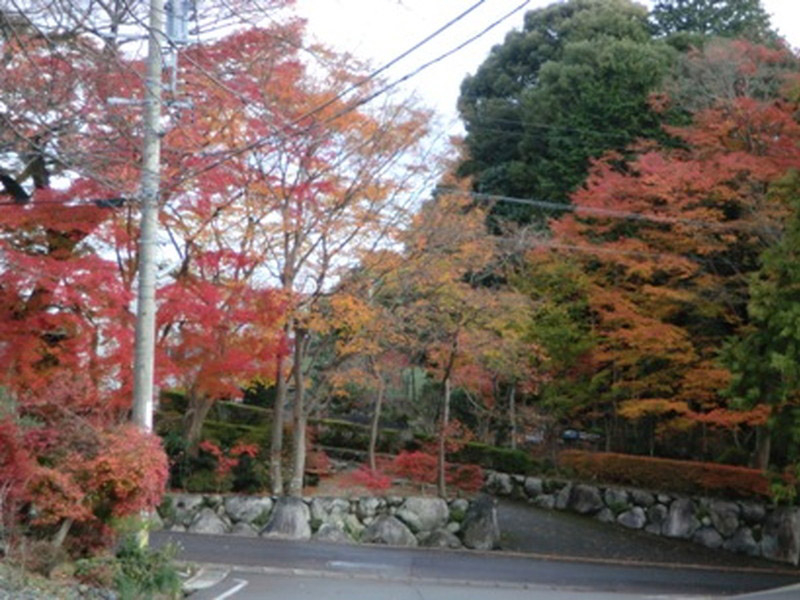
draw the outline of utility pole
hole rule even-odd
[[[134,363],[133,422],[144,431],[152,431],[154,382],[156,257],[160,183],[162,74],[162,45],[165,41],[164,32],[165,13],[164,0],[150,0],[148,51],[146,74],[144,112],[144,138],[140,187],[141,215],[139,250],[137,307]]]

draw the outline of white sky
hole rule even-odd
[[[308,33],[314,38],[341,51],[347,51],[362,59],[368,59],[377,67],[392,59],[473,5],[477,0],[297,0],[296,12],[308,20]],[[461,132],[455,107],[460,84],[465,75],[474,71],[482,63],[492,46],[501,42],[507,32],[520,26],[524,12],[551,4],[553,0],[530,0],[526,7],[456,54],[427,69],[404,84],[406,90],[416,90],[425,104],[436,109],[443,118],[443,124],[452,134]],[[389,81],[401,77],[425,62],[451,49],[519,6],[525,0],[489,0],[452,27],[393,67],[387,74]],[[800,47],[800,0],[762,0],[762,4],[773,19],[773,24],[795,49]]]

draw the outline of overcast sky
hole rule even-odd
[[[308,33],[313,37],[339,50],[347,51],[378,66],[392,59],[473,5],[477,0],[297,0],[297,12],[308,20]],[[524,8],[462,50],[410,79],[405,85],[418,93],[426,104],[433,107],[442,115],[443,123],[452,133],[460,132],[455,107],[462,79],[480,65],[493,45],[501,42],[508,31],[521,26],[523,16],[526,11],[552,4],[552,0],[530,0]],[[455,25],[393,67],[386,76],[391,80],[401,77],[424,63],[457,46],[516,8],[524,0],[488,0]],[[773,23],[795,48],[800,47],[800,0],[762,0],[762,4],[773,17]]]

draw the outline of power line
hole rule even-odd
[[[420,48],[460,21],[487,1],[485,0],[480,0],[467,9],[409,48],[394,58],[344,90],[334,97],[323,103],[295,120],[292,124],[296,124],[318,113],[350,93],[360,88]]]
[[[434,190],[433,194],[448,194],[464,196],[468,196],[476,200],[481,200],[531,206],[551,211],[570,212],[578,214],[585,213],[602,217],[674,225],[681,225],[720,230],[749,230],[758,229],[756,225],[745,223],[725,223],[684,218],[665,215],[657,215],[597,207],[583,206],[542,200],[476,192],[446,187],[439,187]],[[14,202],[0,202],[0,206],[29,206],[39,204],[48,204],[68,206],[86,206],[90,203],[101,208],[114,208],[125,205],[127,198],[121,198],[83,200],[67,199],[62,201],[54,200],[41,200],[25,205]]]
[[[475,41],[528,5],[531,0],[526,0],[487,27],[450,50],[421,65],[397,80],[380,88],[375,92],[359,100],[324,120],[320,124],[327,124],[346,115],[418,74],[424,70],[457,52],[469,44]],[[192,177],[209,171],[226,162],[233,157],[260,147],[268,142],[268,138],[262,137],[241,147],[224,153],[224,156],[214,163],[192,173]],[[288,129],[313,116],[331,104],[333,100],[329,100],[298,117],[274,132],[274,134],[286,135]],[[296,131],[288,133],[295,136],[313,130],[313,124]],[[451,20],[445,27],[436,30],[440,32],[452,25],[463,17],[468,11]],[[395,62],[401,58],[398,57],[389,62]],[[425,39],[433,39],[433,34]],[[367,81],[375,77],[367,76]],[[406,55],[410,51],[406,51],[401,56]],[[378,69],[378,71],[383,70],[385,66]]]
[[[327,123],[337,119],[364,104],[385,93],[400,84],[415,76],[424,70],[454,54],[473,42],[477,40],[521,10],[531,1],[526,0],[476,34],[472,36],[455,47],[431,60],[426,62],[397,80],[381,88],[372,94],[360,100],[352,106],[345,109],[323,121],[323,123]]]
[[[540,200],[476,192],[445,187],[436,189],[434,194],[441,193],[466,196],[479,200],[484,200],[532,206],[548,210],[577,213],[586,213],[603,217],[676,225],[684,225],[723,230],[738,230],[757,229],[754,225],[742,223],[724,223],[661,215],[640,213],[607,208],[576,205]]]

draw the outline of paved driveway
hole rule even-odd
[[[563,557],[690,565],[707,565],[741,570],[746,568],[795,571],[800,581],[800,569],[787,565],[731,553],[721,550],[711,550],[687,541],[664,538],[639,531],[629,530],[617,525],[603,523],[591,518],[560,511],[540,509],[525,503],[499,499],[498,518],[501,531],[501,544],[503,550]]]

